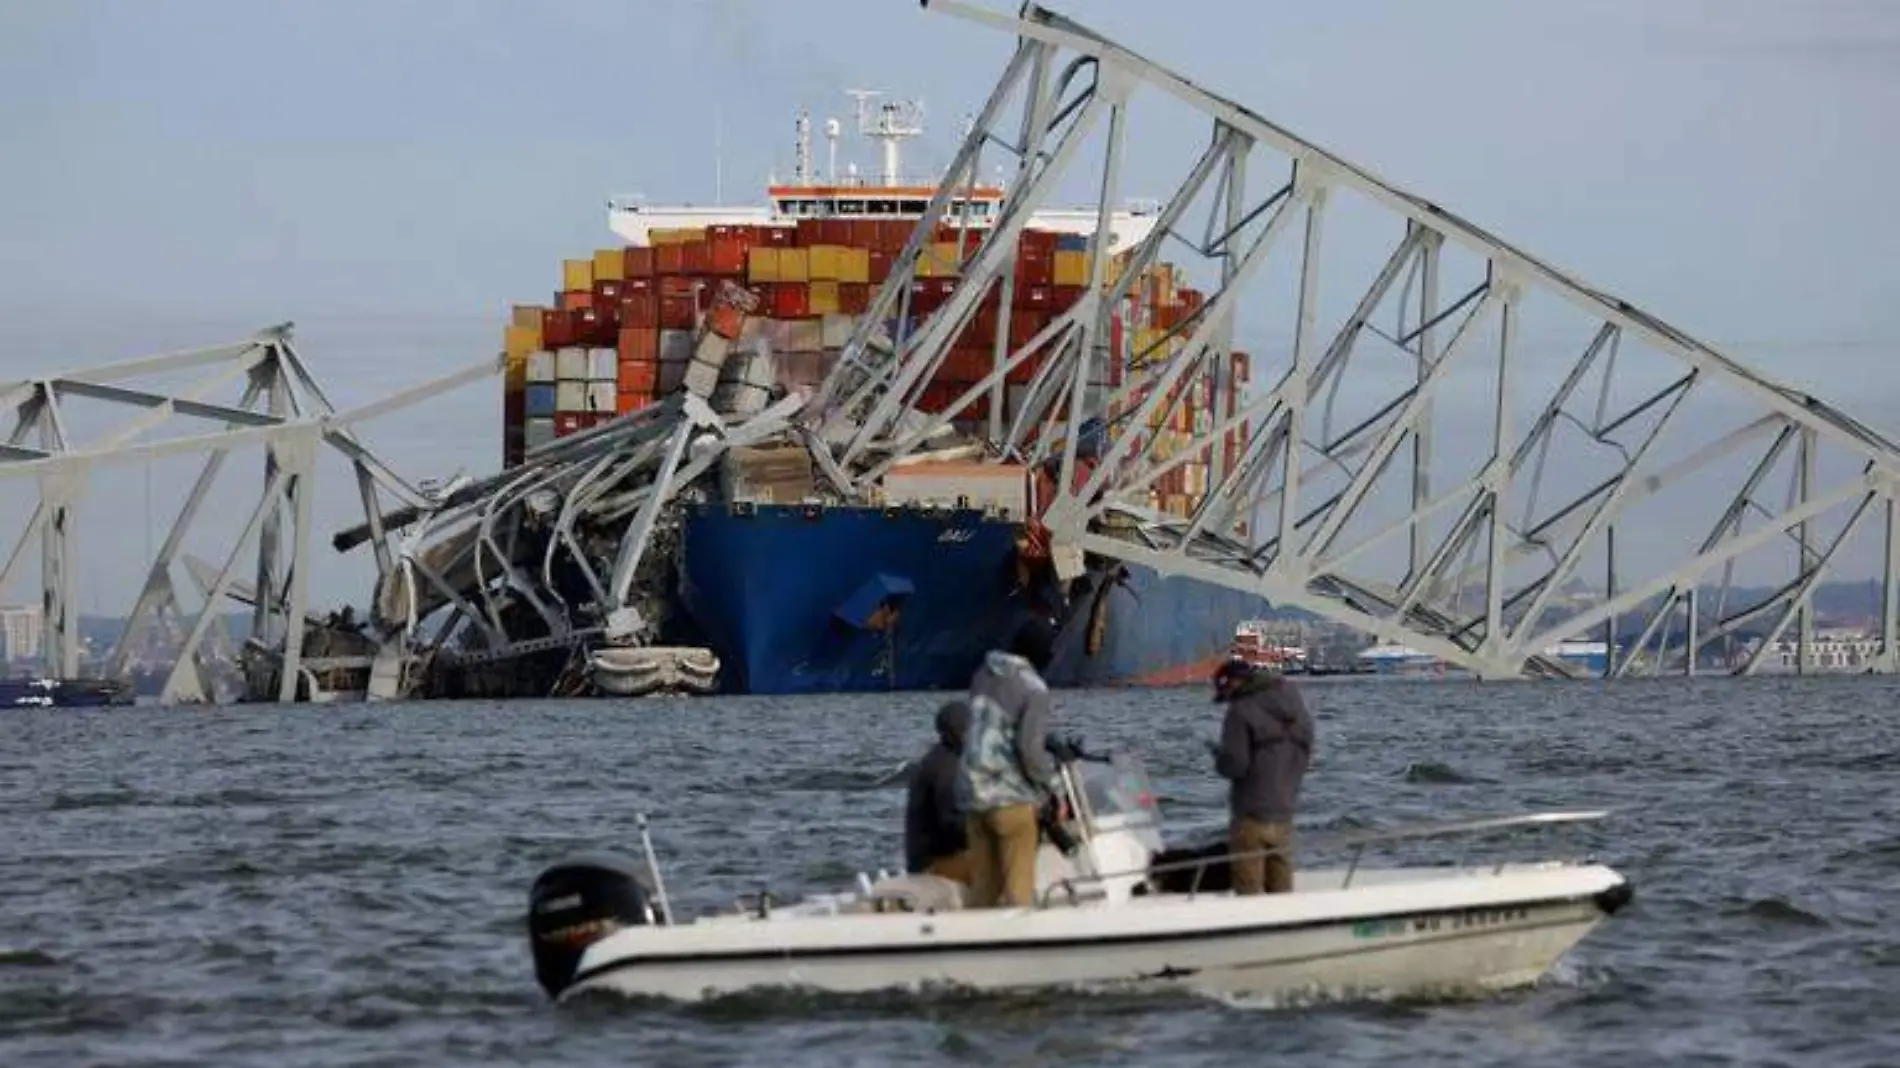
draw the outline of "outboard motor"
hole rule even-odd
[[[571,984],[586,948],[624,927],[664,925],[669,922],[650,883],[635,864],[614,856],[591,855],[560,862],[544,870],[531,886],[527,921],[537,980],[551,998],[557,997]]]

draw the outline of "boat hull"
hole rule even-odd
[[[722,688],[734,693],[781,694],[963,689],[986,651],[1006,645],[1016,626],[1042,608],[1019,586],[1015,564],[1016,523],[976,511],[763,505],[738,509],[709,504],[689,510],[683,521],[678,605],[692,628],[689,639],[714,649],[724,666]],[[1228,652],[1235,622],[1271,609],[1259,597],[1133,565],[1090,575],[1071,590],[1048,680],[1057,687],[1200,683]],[[892,622],[876,620],[863,607],[882,594],[899,608]]]
[[[615,934],[590,949],[565,997],[589,990],[691,1001],[764,987],[807,988],[839,993],[947,987],[996,992],[1049,987],[1179,987],[1199,992],[1288,1000],[1497,991],[1533,983],[1629,897],[1627,885],[1614,871],[1592,866],[1499,880],[1445,879],[1371,889],[1238,898],[1227,895],[1141,900],[1117,906],[873,915],[787,920],[724,919],[676,928],[641,928]]]

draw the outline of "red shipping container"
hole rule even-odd
[[[1026,384],[1031,382],[1042,366],[1046,353],[1046,349],[1017,364],[1007,375],[1006,380],[1012,384]]]
[[[616,399],[616,415],[625,415],[642,410],[652,403],[652,397],[650,392],[631,392],[622,390],[617,392]]]
[[[709,272],[711,263],[710,244],[704,240],[686,242],[681,245],[682,253],[682,273],[690,275],[702,275]]]
[[[661,296],[659,304],[659,328],[671,330],[692,330],[697,324],[697,308],[691,295],[683,297],[677,296]]]
[[[553,309],[544,309],[542,315],[542,329],[543,347],[550,350],[574,345],[571,313],[563,310]]]
[[[590,291],[564,291],[556,294],[556,306],[559,310],[571,312],[582,309],[592,308],[594,304],[594,294]]]
[[[771,313],[773,318],[786,319],[805,318],[809,316],[809,286],[803,283],[776,283],[771,286]]]
[[[819,240],[816,244],[829,245],[844,245],[849,243],[850,230],[848,220],[840,219],[821,219],[818,226]]]
[[[735,234],[710,238],[707,273],[722,276],[736,276],[744,274],[747,267],[749,251],[747,243]]]
[[[889,277],[894,256],[893,252],[880,249],[874,249],[868,255],[869,283],[874,284],[881,284]]]
[[[740,310],[729,303],[720,302],[715,304],[708,310],[707,325],[711,331],[726,339],[735,340],[739,337],[743,326],[744,317]]]
[[[613,344],[617,340],[616,331],[594,308],[583,308],[570,312],[574,345],[599,346]]]
[[[556,436],[561,437],[573,434],[583,429],[588,425],[585,421],[587,413],[575,412],[557,412],[554,417],[554,427]]]
[[[693,279],[675,274],[659,278],[659,294],[662,299],[684,297],[691,297],[696,287]]]
[[[1077,303],[1081,298],[1084,291],[1083,287],[1077,286],[1053,286],[1051,300],[1053,309],[1059,312],[1066,311]]]
[[[658,365],[656,361],[621,358],[617,364],[617,385],[620,393],[638,393],[650,395],[656,386],[658,375]]]
[[[1036,259],[1019,257],[1016,262],[1015,275],[1017,289],[1020,294],[1025,287],[1051,287],[1054,281],[1053,259]]]
[[[792,247],[796,245],[798,233],[795,227],[785,226],[764,226],[757,229],[760,237],[759,243],[771,247]]]
[[[620,327],[619,307],[617,303],[596,306],[594,310],[599,319],[599,331],[611,342]]]
[[[677,275],[684,272],[684,245],[675,243],[655,247],[655,273],[659,275]]]
[[[623,284],[620,280],[608,279],[594,281],[592,292],[594,297],[593,306],[598,307],[603,307],[617,303],[623,288]]]
[[[823,237],[824,229],[822,224],[823,220],[809,218],[797,220],[795,242],[796,246],[808,248],[817,245],[826,243]]]
[[[698,279],[694,294],[696,309],[701,313],[707,312],[716,302],[720,288],[706,279]]]
[[[658,326],[659,298],[652,289],[624,292],[619,305],[619,315],[622,328],[635,328],[650,329]]]
[[[1019,247],[1020,256],[1046,261],[1052,264],[1055,251],[1057,235],[1055,231],[1030,229],[1022,231]]]
[[[653,248],[649,246],[629,246],[623,252],[623,272],[627,280],[648,278],[655,273],[655,257]]]
[[[624,362],[628,361],[653,362],[657,360],[657,331],[651,328],[634,326],[623,326],[619,333],[617,350],[620,361]]]
[[[872,291],[870,285],[859,283],[840,283],[838,288],[840,312],[852,315],[859,315],[868,311]]]

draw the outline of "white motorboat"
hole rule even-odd
[[[1375,868],[1359,863],[1367,850],[1415,849],[1428,840],[1575,823],[1603,817],[1603,812],[1548,812],[1391,831],[1359,832],[1303,841],[1298,853],[1344,853],[1342,866],[1298,868],[1291,893],[1245,896],[1230,893],[1226,847],[1165,849],[1159,811],[1140,760],[1125,754],[1094,758],[1064,742],[1059,766],[1073,818],[1049,831],[1038,858],[1038,900],[1028,907],[966,909],[962,885],[936,876],[859,876],[857,888],[777,906],[765,898],[685,922],[673,915],[642,817],[642,864],[594,856],[556,865],[542,872],[531,890],[528,924],[538,980],[553,999],[593,990],[691,1000],[760,987],[803,987],[843,993],[947,985],[988,991],[1057,986],[1168,986],[1271,998],[1492,991],[1532,983],[1633,895],[1625,876],[1599,863],[1565,861]]]

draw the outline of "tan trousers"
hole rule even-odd
[[[1280,851],[1266,856],[1255,856],[1231,861],[1233,892],[1237,895],[1291,892],[1293,884],[1293,864],[1290,854],[1292,831],[1290,824],[1267,822],[1241,815],[1231,820],[1229,834],[1229,850],[1236,855],[1276,849]]]
[[[1035,857],[1038,845],[1037,809],[1033,804],[1023,803],[974,814],[967,821],[968,860],[972,891],[969,898],[972,908],[1032,905],[1035,890]]]
[[[967,849],[962,852],[934,859],[925,867],[925,873],[949,879],[967,885],[971,884],[970,853]]]

